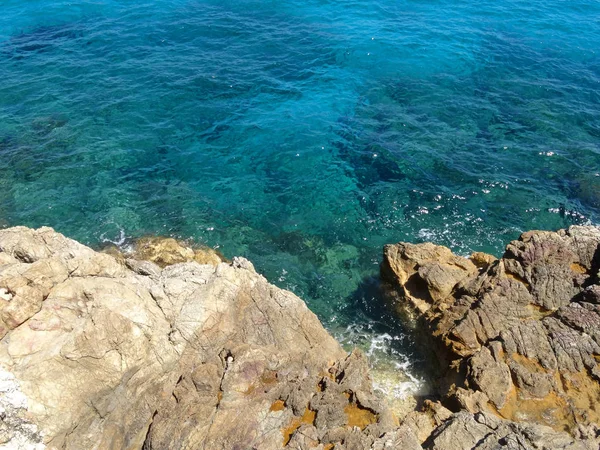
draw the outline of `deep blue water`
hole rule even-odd
[[[94,246],[147,234],[172,235],[219,247],[226,256],[246,255],[271,281],[300,295],[331,329],[378,320],[376,279],[382,246],[390,242],[432,240],[464,254],[477,250],[500,254],[505,244],[526,229],[555,229],[575,223],[598,223],[600,216],[600,2],[587,0],[415,1],[350,0],[230,1],[2,0],[0,7],[0,218],[2,225],[54,226],[60,232]]]

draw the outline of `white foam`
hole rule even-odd
[[[378,333],[374,331],[372,324],[353,324],[337,334],[336,338],[349,349],[355,347],[360,348],[368,358],[372,370],[373,388],[382,392],[388,399],[403,400],[421,393],[426,387],[426,381],[414,374],[412,356],[401,352],[401,343],[408,337],[404,335],[393,335],[389,333]]]
[[[115,245],[120,248],[124,245],[127,239],[125,232],[125,231],[122,227],[117,224],[115,224],[117,227],[119,231],[118,232],[118,237],[111,239],[107,237],[107,232],[101,234],[100,237],[101,242],[106,243],[111,243]]]

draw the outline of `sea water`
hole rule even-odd
[[[409,334],[381,305],[377,274],[384,243],[434,241],[463,255],[478,250],[500,255],[505,244],[527,229],[554,229],[580,223],[599,223],[600,204],[600,2],[588,0],[474,1],[292,0],[288,1],[168,0],[141,1],[93,0],[3,0],[0,4],[0,225],[48,226],[94,247],[150,234],[174,236],[219,248],[226,256],[245,255],[272,282],[301,296],[332,332],[349,344],[360,344],[371,356],[384,355],[404,370],[420,361]]]

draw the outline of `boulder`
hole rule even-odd
[[[196,261],[200,264],[214,265],[215,266],[223,262],[228,262],[224,256],[216,250],[206,246],[193,246],[189,245],[185,242],[169,237],[153,236],[146,236],[129,242],[121,248],[111,245],[104,247],[103,252],[111,255],[120,260],[128,260],[138,262],[142,261],[154,263],[162,268],[179,263]]]
[[[400,244],[385,246],[382,274],[397,293],[395,309],[409,308],[417,315],[419,324],[446,365],[448,391],[443,390],[444,402],[463,415],[448,422],[429,440],[434,448],[470,448],[476,443],[482,448],[496,448],[498,433],[489,442],[489,420],[507,420],[511,423],[501,440],[509,445],[537,446],[537,440],[521,441],[511,434],[516,430],[528,434],[519,424],[532,423],[559,431],[569,430],[571,436],[583,439],[594,448],[600,435],[600,344],[600,309],[598,305],[600,254],[600,230],[595,227],[574,226],[557,232],[531,231],[510,243],[501,259],[485,258],[477,254],[468,259],[452,255],[449,250],[430,244]],[[464,445],[453,446],[454,433],[450,431],[455,425],[465,433]],[[551,448],[576,448],[567,440]],[[448,441],[442,436],[448,432]]]
[[[454,255],[448,248],[429,243],[419,244],[400,243],[398,244],[385,246],[384,253],[385,257],[382,266],[382,272],[383,276],[397,285],[404,295],[419,312],[424,313],[447,298],[459,283],[477,272],[477,267],[471,260]]]

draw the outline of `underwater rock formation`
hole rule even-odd
[[[109,254],[131,266],[136,264],[135,261],[148,261],[154,263],[162,268],[179,263],[196,261],[200,264],[204,264],[216,266],[222,262],[228,262],[224,256],[219,252],[209,247],[203,246],[193,248],[185,243],[169,237],[151,236],[141,238],[137,239],[127,245],[122,249],[112,244],[102,250]]]
[[[428,244],[398,244],[385,246],[382,275],[398,293],[393,305],[401,315],[409,312],[416,316],[421,330],[435,349],[447,373],[440,386],[444,404],[456,411],[463,410],[462,415],[445,424],[436,433],[443,433],[455,426],[475,436],[485,437],[503,419],[511,421],[509,427],[514,431],[532,423],[549,426],[558,431],[568,431],[583,444],[597,449],[600,435],[600,279],[600,229],[593,227],[574,226],[558,232],[530,231],[509,244],[501,260],[479,253],[466,258],[454,255],[446,248]],[[432,440],[435,448],[453,448],[441,445],[439,436]],[[564,448],[556,442],[545,444],[549,448]]]

